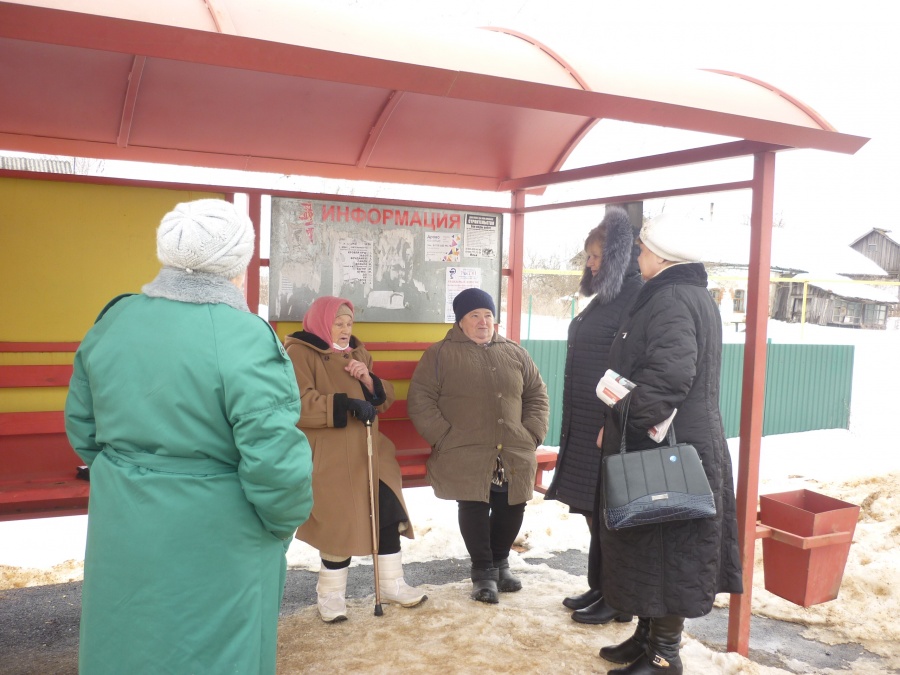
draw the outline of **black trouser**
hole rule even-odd
[[[475,501],[458,501],[458,515],[460,531],[471,559],[472,567],[476,569],[490,569],[495,563],[506,559],[522,525],[526,503],[508,505],[508,492],[490,491],[490,503]]]
[[[600,541],[597,529],[598,525],[595,518],[591,525],[590,548],[589,546],[587,576],[589,587],[593,590],[602,590],[602,559],[600,551]]]
[[[393,491],[379,480],[378,504],[379,508],[379,521],[378,555],[390,555],[401,551],[399,524],[407,520],[406,514]],[[351,556],[342,561],[333,562],[322,559],[323,566],[327,569],[341,569],[349,566],[351,562]]]

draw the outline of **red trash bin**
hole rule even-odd
[[[764,585],[767,590],[798,605],[806,607],[835,599],[838,595],[860,507],[807,489],[760,496],[760,522],[771,530],[763,540]]]

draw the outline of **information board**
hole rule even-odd
[[[354,304],[355,320],[368,322],[453,323],[452,299],[464,288],[479,287],[492,295],[498,307],[501,276],[502,215],[498,214],[380,204],[369,204],[273,197],[269,292],[269,317],[276,321],[300,321],[313,300],[326,294],[346,298]]]

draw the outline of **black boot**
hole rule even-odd
[[[679,649],[684,618],[676,616],[667,616],[660,618],[651,618],[650,623],[648,642],[644,652],[641,656],[625,668],[608,671],[608,675],[683,675],[683,667],[679,654]]]
[[[498,561],[493,561],[493,565],[497,568],[499,573],[498,588],[500,592],[516,592],[522,589],[521,581],[511,573],[508,561],[508,558]]]
[[[632,621],[633,616],[614,609],[606,604],[605,600],[602,598],[584,609],[573,611],[572,616],[573,620],[580,623],[596,625],[602,625],[614,620],[618,622],[624,623]]]
[[[578,610],[583,609],[591,605],[598,600],[602,598],[602,591],[594,589],[590,589],[583,594],[566,597],[562,602],[563,605],[568,608],[574,610]]]
[[[608,646],[601,648],[599,654],[604,659],[613,663],[622,664],[630,664],[639,658],[645,651],[648,641],[650,619],[645,617],[639,617],[637,627],[633,635],[620,644]]]
[[[491,604],[498,604],[498,591],[499,569],[495,567],[485,569],[480,569],[472,568],[471,572],[471,576],[473,583],[473,590],[471,596],[474,600]]]

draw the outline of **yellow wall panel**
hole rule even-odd
[[[0,388],[0,413],[15,412],[29,412],[63,410],[68,389],[67,387],[30,387],[26,388]]]
[[[0,178],[0,290],[4,317],[0,325],[0,341],[24,341],[51,342],[80,340],[108,301],[120,293],[137,292],[156,275],[160,266],[155,254],[155,231],[162,217],[177,203],[204,197],[223,197],[216,193],[183,192],[153,188],[82,184],[63,182]]]

